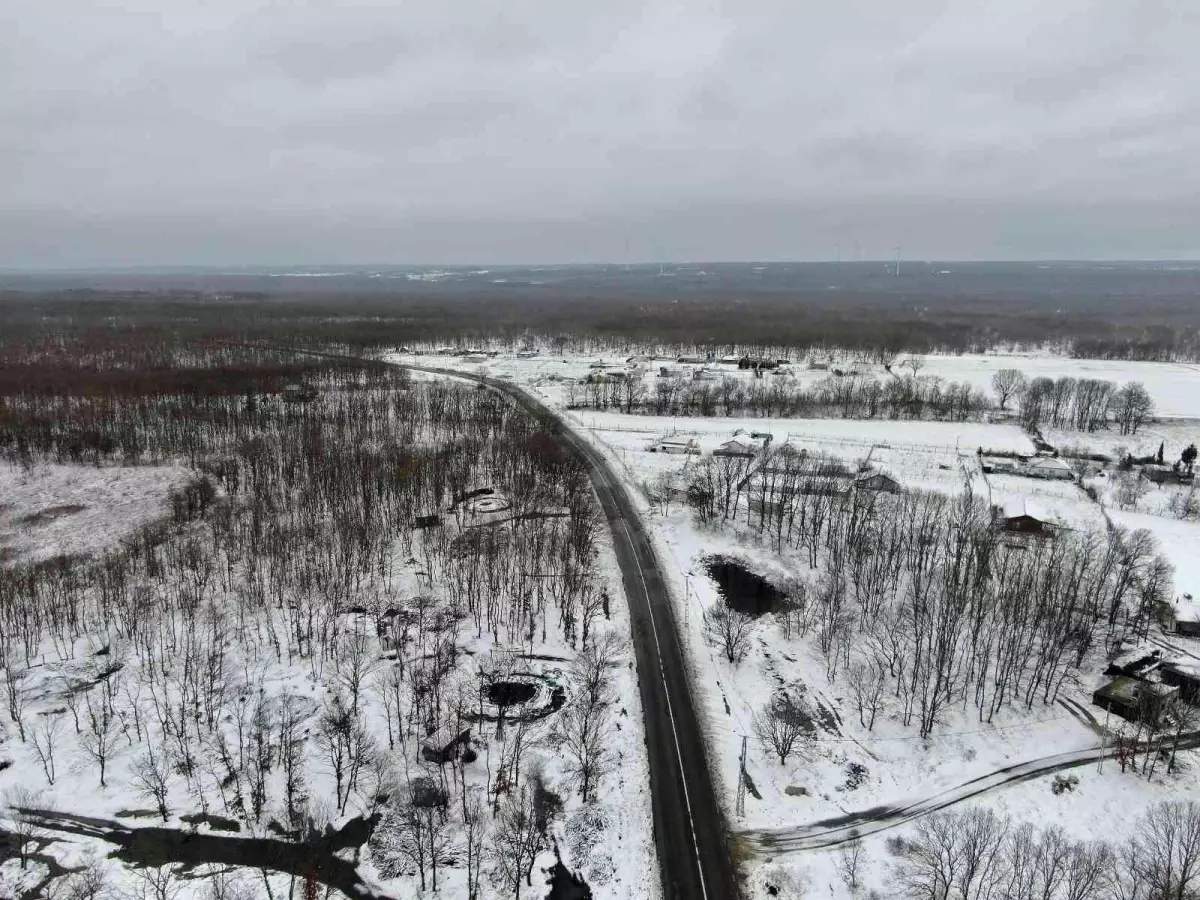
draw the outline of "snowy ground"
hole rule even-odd
[[[648,522],[673,585],[684,642],[691,656],[698,710],[711,736],[715,781],[736,830],[800,825],[847,813],[924,798],[1007,766],[1098,747],[1103,739],[1089,709],[1091,692],[1103,681],[1101,658],[1087,659],[1077,683],[1067,684],[1063,697],[1083,707],[1035,704],[1032,710],[1007,709],[989,725],[980,723],[973,710],[952,713],[928,741],[884,714],[870,733],[862,726],[841,682],[829,683],[812,641],[785,640],[774,624],[764,624],[756,637],[756,649],[742,666],[733,667],[702,641],[700,611],[718,599],[716,584],[704,572],[704,561],[713,554],[733,556],[769,579],[807,574],[806,559],[768,549],[744,528],[738,533],[706,531],[678,503],[666,517],[646,506]],[[695,436],[706,454],[741,428],[765,432],[855,462],[876,443],[889,444],[889,467],[906,487],[958,492],[966,479],[997,502],[1031,497],[1053,517],[1074,528],[1105,528],[1104,511],[1075,484],[978,473],[975,448],[1031,453],[1030,440],[1016,428],[1001,425],[810,420],[655,418],[583,410],[566,417],[607,451],[634,489],[662,471],[683,470],[696,459],[647,452],[650,442],[668,432]],[[1192,752],[1182,775],[1148,781],[1120,773],[1114,763],[1071,770],[1081,779],[1074,792],[1053,796],[1048,775],[986,793],[970,802],[993,805],[1021,820],[1061,824],[1077,836],[1119,839],[1115,823],[1129,822],[1151,803],[1200,788]],[[1042,356],[928,357],[921,374],[970,381],[989,392],[992,374],[1000,368],[1019,368],[1030,377],[1085,377],[1144,382],[1164,417],[1196,417],[1200,366],[1074,360]],[[779,685],[799,686],[830,713],[831,722],[809,752],[781,767],[754,744],[751,715]],[[760,854],[748,868],[755,895],[767,896],[767,886],[838,898],[852,896],[837,874],[835,851],[809,851],[772,857]],[[499,359],[469,366],[452,357],[418,357],[410,361],[448,367],[457,366],[513,379],[561,407],[563,379],[584,377],[589,359]],[[1196,524],[1112,511],[1113,520],[1152,528],[1186,580],[1200,535]],[[895,831],[868,836],[866,885],[889,897],[886,837]],[[748,769],[763,799],[747,798],[744,818],[733,816],[742,737],[750,735]],[[1141,448],[1164,440],[1184,446],[1191,424],[1153,425],[1126,446]],[[1051,440],[1104,449],[1111,435],[1055,434]],[[827,374],[797,368],[798,378],[815,380]],[[1172,638],[1200,654],[1200,642]]]
[[[1133,529],[1146,528],[1156,537],[1163,552],[1175,568],[1175,583],[1178,593],[1186,592],[1200,597],[1200,521],[1187,521],[1139,512],[1110,509],[1108,513],[1114,523]]]
[[[1168,465],[1177,460],[1184,448],[1193,443],[1200,443],[1200,422],[1192,418],[1152,422],[1142,427],[1133,435],[1121,435],[1116,431],[1107,431],[1088,433],[1050,429],[1043,431],[1045,439],[1064,452],[1077,451],[1104,454],[1116,460],[1126,454],[1138,457],[1156,454],[1161,444],[1164,454],[1164,460]],[[1200,404],[1192,408],[1200,416]]]
[[[29,470],[0,462],[0,560],[31,560],[55,556],[85,554],[107,547],[136,527],[167,514],[167,492],[188,480],[189,470],[178,466],[98,467],[40,464]]]
[[[1074,359],[1044,354],[926,355],[918,374],[938,376],[949,382],[967,382],[992,396],[992,377],[998,369],[1017,368],[1030,379],[1038,377],[1060,378],[1064,376],[1110,380],[1119,384],[1140,380],[1156,403],[1157,415],[1167,419],[1196,420],[1200,415],[1196,400],[1200,393],[1200,364]],[[485,372],[496,377],[510,377],[524,384],[541,385],[547,396],[560,395],[563,378],[581,379],[588,373],[590,364],[602,361],[615,368],[624,368],[626,355],[594,356],[540,356],[523,360],[507,354],[484,361],[468,361],[456,356],[393,354],[393,358],[449,368]],[[804,360],[793,360],[788,372],[799,384],[810,385],[830,375],[827,370],[808,369]],[[661,366],[669,366],[685,373],[701,366],[662,360],[638,363],[653,377]],[[704,366],[719,374],[750,380],[753,374],[712,361]],[[887,376],[882,366],[854,363],[848,358],[843,363],[865,374]],[[900,373],[910,372],[902,358],[893,368]]]
[[[1030,379],[1038,377],[1060,378],[1065,376],[1115,381],[1118,385],[1131,381],[1141,381],[1155,402],[1158,414],[1164,417],[1194,419],[1200,415],[1196,400],[1200,393],[1200,364],[1072,359],[1058,356],[1022,355],[992,355],[930,356],[924,358],[926,363],[920,371],[922,375],[938,375],[949,381],[967,381],[991,394],[991,379],[997,370],[1009,368],[1019,369]]]
[[[21,740],[15,728],[0,722],[0,807],[19,801],[22,788],[37,792],[22,801],[41,808],[122,821],[127,826],[162,825],[148,798],[132,788],[134,763],[142,748],[126,719],[107,771],[107,787],[99,787],[96,764],[81,747],[67,710],[65,684],[93,678],[98,668],[123,663],[123,690],[138,700],[150,729],[149,700],[136,679],[136,654],[99,634],[70,648],[43,646],[35,653],[24,684],[28,704],[23,717],[29,729],[53,719],[61,726],[54,783],[50,786],[31,742]],[[613,674],[615,729],[607,735],[607,747],[615,757],[612,771],[599,783],[594,801],[584,806],[566,779],[562,752],[549,734],[552,717],[530,729],[527,758],[566,799],[566,811],[554,832],[564,864],[585,876],[598,897],[656,900],[661,895],[651,822],[649,776],[635,668],[629,651]],[[178,467],[96,468],[40,465],[30,472],[0,465],[0,545],[10,563],[98,551],[168,513],[167,492],[187,479],[189,471]],[[244,697],[292,695],[313,718],[338,676],[309,662],[280,660],[270,654],[248,657],[233,642],[227,659],[230,678]],[[114,846],[103,841],[54,835],[44,851],[67,868],[95,858],[123,897],[141,896],[144,887],[135,871],[108,857]],[[597,622],[598,631],[612,631],[627,648],[630,624],[615,556],[606,531],[601,539],[599,566],[612,598],[610,619]],[[550,640],[536,643],[537,660],[522,661],[521,666],[553,678],[567,686],[567,704],[574,700],[569,663],[576,653],[550,630]],[[459,636],[460,666],[449,681],[475,685],[490,653],[517,652],[494,647],[487,632],[481,639],[466,627]],[[333,807],[333,775],[318,760],[307,770],[314,809],[336,825],[363,811],[353,803],[340,815]],[[391,587],[398,596],[441,595],[447,588],[423,581],[420,563],[397,547]],[[265,878],[274,897],[293,896],[300,890],[287,876],[240,869],[232,875],[251,897],[266,896]],[[475,730],[480,759],[466,777],[468,785],[484,787],[493,773],[501,743],[484,725]],[[12,859],[0,866],[0,898],[35,885],[47,871],[35,862],[25,871]],[[366,633],[375,663],[371,674],[381,677],[385,668],[372,619],[350,612],[340,622],[347,634]],[[179,816],[198,811],[195,798],[177,777],[171,787],[168,828],[189,829]],[[418,895],[414,877],[381,882],[364,862],[364,880],[378,885],[384,896],[407,899]],[[467,896],[461,864],[443,870],[440,896]],[[539,856],[526,897],[546,896],[544,870],[555,862],[549,850]],[[377,743],[387,747],[384,713],[377,701],[368,705],[367,724]],[[207,878],[177,882],[178,900],[211,896]],[[268,802],[271,814],[285,822],[279,772],[274,773]],[[416,753],[412,745],[394,750],[392,765],[398,768]],[[485,880],[484,897],[505,896]],[[12,827],[4,812],[0,812],[0,827]],[[224,811],[212,795],[213,812]]]

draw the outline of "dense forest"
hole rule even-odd
[[[608,623],[612,611],[599,556],[598,508],[585,473],[549,428],[497,393],[442,381],[415,381],[391,366],[232,347],[87,339],[46,343],[40,364],[28,354],[0,378],[0,446],[12,467],[70,464],[82,473],[104,466],[186,463],[192,479],[162,500],[165,514],[92,555],[8,560],[0,570],[0,659],[6,720],[0,735],[6,761],[29,788],[9,803],[38,810],[64,784],[127,804],[143,797],[164,824],[186,813],[303,846],[349,815],[368,821],[366,857],[380,875],[436,886],[450,877],[460,897],[519,896],[555,835],[594,843],[608,806],[594,802],[619,756],[616,669],[628,639]],[[560,674],[542,674],[537,661],[554,652]],[[582,800],[585,825],[556,826],[579,815]],[[261,885],[272,896],[265,865]]]
[[[653,346],[664,350],[760,348],[796,353],[816,346],[899,352],[979,352],[996,347],[1037,346],[1089,358],[1180,360],[1200,359],[1200,282],[1195,271],[1130,267],[957,266],[949,276],[922,266],[895,277],[875,264],[753,266],[728,264],[671,269],[667,278],[648,268],[592,267],[437,273],[440,277],[353,273],[304,278],[241,274],[7,276],[0,279],[0,315],[12,340],[36,341],[41,334],[128,328],[184,337],[286,338],[303,343],[339,343],[360,348],[420,343],[495,343],[512,346],[531,338],[552,348]]]

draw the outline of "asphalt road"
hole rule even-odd
[[[639,513],[618,476],[603,455],[558,418],[544,403],[518,386],[501,380],[433,367],[403,366],[408,369],[478,381],[506,394],[531,413],[557,422],[563,443],[583,460],[609,525],[628,600],[650,770],[654,832],[665,900],[732,900],[738,896],[725,821],[717,801],[707,761],[704,737],[695,713],[669,591]]]

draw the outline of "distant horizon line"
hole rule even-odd
[[[405,262],[342,263],[142,264],[107,264],[52,267],[21,267],[0,265],[0,275],[190,274],[195,273],[236,275],[251,274],[272,274],[285,277],[293,273],[319,272],[329,274],[352,274],[380,270],[489,272],[494,270],[612,268],[640,268],[694,266],[779,266],[800,265],[859,266],[872,265],[894,267],[896,258],[840,259],[736,260],[702,259],[583,262],[465,263]],[[901,273],[906,265],[1105,265],[1120,266],[1143,265],[1183,265],[1200,266],[1200,259],[1183,257],[1109,258],[1015,258],[1001,259],[967,258],[951,259],[900,257]]]

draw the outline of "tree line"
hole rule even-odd
[[[1028,822],[1018,824],[992,810],[980,808],[944,813],[921,819],[909,834],[888,840],[887,845],[894,857],[889,870],[904,895],[919,900],[941,900],[952,897],[962,900],[1188,900],[1200,895],[1200,803],[1180,800],[1156,804],[1131,823],[1130,838],[1118,842],[1074,839],[1058,826],[1040,828]],[[860,880],[861,850],[843,849],[839,868],[847,884]]]

